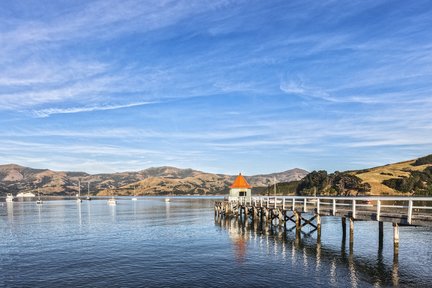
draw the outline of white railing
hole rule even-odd
[[[358,213],[363,212],[376,213],[376,220],[380,221],[383,210],[396,209],[402,215],[407,215],[407,224],[412,224],[413,213],[422,211],[427,212],[432,209],[432,197],[398,197],[376,196],[344,197],[338,197],[320,196],[316,197],[310,196],[261,196],[252,198],[251,204],[258,206],[270,208],[275,208],[280,207],[285,210],[291,203],[291,209],[301,208],[305,213],[309,209],[314,206],[318,214],[326,206],[331,206],[331,211],[332,215],[336,215],[337,209],[341,209],[350,211],[353,218],[357,217]],[[428,212],[432,216],[432,210]],[[388,202],[394,202],[391,204]]]

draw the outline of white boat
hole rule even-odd
[[[81,203],[82,201],[82,199],[80,197],[80,181],[78,181],[78,194],[75,196],[77,197],[76,201],[77,203]]]
[[[21,192],[19,193],[18,193],[16,197],[21,197],[19,198],[24,197],[36,197],[36,195],[30,192]]]
[[[109,189],[111,196],[111,197],[112,198],[108,199],[107,204],[111,206],[113,206],[117,205],[117,202],[115,198],[114,197],[113,190],[112,192],[113,188],[114,187],[110,186]]]
[[[113,197],[109,199],[108,198],[107,204],[111,206],[113,206],[117,205],[117,202],[115,198]]]
[[[36,202],[37,205],[42,205],[43,203],[43,202],[40,197],[40,193],[38,189],[38,200]]]
[[[13,202],[14,201],[14,197],[11,193],[7,193],[6,200],[6,202]]]
[[[165,198],[165,202],[170,202],[172,200],[169,198]]]
[[[88,182],[88,194],[87,192],[86,200],[90,201],[91,200],[92,200],[89,193],[90,189],[90,182]]]
[[[130,200],[134,201],[137,201],[138,200],[136,196],[135,185],[134,188],[134,194],[132,199]]]

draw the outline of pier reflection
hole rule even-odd
[[[378,246],[376,259],[366,258],[362,255],[358,256],[354,253],[352,241],[347,245],[347,237],[342,237],[339,251],[334,245],[326,245],[321,242],[321,235],[306,233],[299,229],[284,230],[283,227],[273,226],[257,221],[246,220],[238,217],[215,217],[215,225],[227,231],[232,244],[235,260],[239,263],[247,262],[247,256],[253,249],[261,252],[290,262],[293,267],[301,265],[306,269],[311,269],[330,278],[329,281],[337,286],[339,276],[346,275],[351,287],[361,287],[361,278],[376,287],[391,286],[399,286],[399,279],[398,258],[396,253],[391,264],[384,262],[383,245]]]

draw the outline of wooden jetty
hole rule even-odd
[[[343,238],[346,238],[346,222],[349,221],[350,244],[351,248],[354,240],[354,221],[375,221],[379,223],[379,245],[382,245],[383,237],[383,222],[389,222],[393,224],[393,234],[394,252],[398,255],[399,239],[399,226],[427,226],[432,227],[432,197],[338,197],[281,196],[277,197],[230,197],[222,201],[216,201],[214,208],[216,217],[237,217],[259,221],[265,224],[282,227],[286,230],[288,222],[294,222],[296,230],[300,231],[305,226],[313,227],[312,232],[316,231],[319,239],[321,234],[321,216],[341,217]]]

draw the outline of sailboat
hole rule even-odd
[[[111,193],[112,196],[109,200],[108,198],[107,204],[111,206],[113,206],[117,205],[117,203],[116,198],[115,200],[113,193],[112,195],[112,190]]]
[[[137,201],[138,200],[136,196],[136,192],[135,188],[136,188],[134,185],[134,194],[132,199],[130,200],[135,201]]]
[[[43,203],[43,202],[40,197],[40,192],[38,188],[38,200],[36,202],[37,205],[42,205]]]
[[[168,197],[166,197],[165,200],[165,202],[169,202],[172,200]],[[172,196],[172,193],[171,193],[167,196]]]
[[[273,180],[274,184],[273,185],[274,195],[274,199],[269,199],[269,203],[272,204],[274,204],[276,200],[277,188],[276,176],[275,178],[274,176]],[[277,203],[281,203],[281,200],[277,200]]]
[[[76,199],[77,203],[81,203],[82,201],[82,199],[80,197],[80,181],[78,181],[78,188],[77,201]]]
[[[88,191],[87,195],[86,200],[90,200],[88,201],[92,200],[89,193],[90,187],[90,182],[88,182]]]
[[[10,202],[9,203],[14,201],[14,195],[13,197],[12,193],[7,193],[6,200],[6,202]]]

